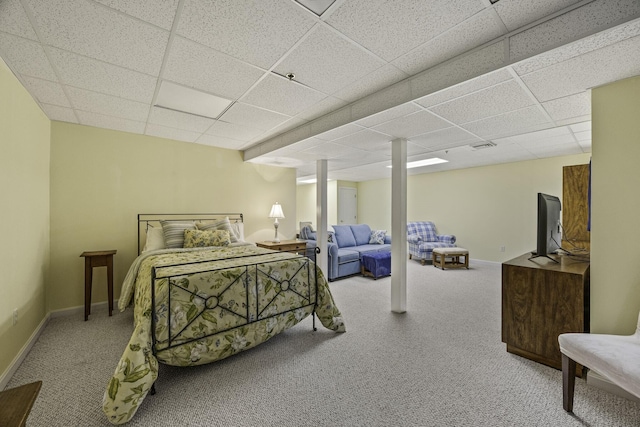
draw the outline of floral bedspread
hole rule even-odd
[[[315,305],[316,314],[324,327],[337,332],[345,332],[345,327],[340,312],[335,305],[326,280],[319,269],[317,281],[315,264],[302,256],[281,252],[275,252],[250,245],[233,247],[163,250],[141,255],[133,263],[124,281],[118,306],[122,312],[134,299],[134,331],[104,395],[103,410],[111,424],[123,424],[131,419],[156,380],[158,373],[158,361],[175,366],[188,366],[209,363],[251,348],[293,326],[312,313]],[[152,287],[156,304],[155,316],[152,320]],[[155,327],[155,338],[151,333]]]

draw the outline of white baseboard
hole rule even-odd
[[[633,401],[640,402],[640,398],[637,397],[629,393],[623,389],[619,387],[597,372],[593,370],[589,370],[587,376],[587,384],[594,387],[607,391],[613,394],[621,396]]]
[[[79,315],[84,316],[84,305],[63,309],[50,311],[49,315],[53,318],[64,317],[74,315]],[[107,301],[96,303],[91,303],[91,309],[101,309],[107,307]],[[117,309],[118,304],[118,300],[114,300],[114,310]]]
[[[5,371],[0,377],[0,390],[4,390],[10,380],[26,357],[44,329],[50,319],[50,313],[47,313],[19,352]]]
[[[64,309],[51,311],[45,315],[45,316],[28,340],[2,375],[0,375],[0,390],[4,390],[6,386],[21,364],[24,360],[46,326],[50,319],[75,315],[84,316],[84,305]],[[106,300],[105,302],[94,303],[91,305],[92,309],[98,309],[107,308],[108,304]],[[114,302],[114,308],[117,308],[117,299]]]

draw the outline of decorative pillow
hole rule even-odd
[[[165,243],[164,238],[163,231],[162,227],[156,227],[148,226],[146,233],[146,242],[144,247],[142,253],[149,251],[156,250],[165,249]]]
[[[386,230],[372,230],[371,232],[371,236],[369,242],[369,244],[384,244],[384,242],[386,234]]]
[[[328,231],[328,242],[333,243],[337,242],[336,241],[335,236],[335,232],[333,231]]]
[[[205,231],[194,229],[195,230],[186,229],[184,232],[184,248],[208,247],[213,246],[226,246],[230,244],[230,233],[225,230],[209,230]]]
[[[208,223],[204,223],[200,222],[196,223],[197,228],[204,231],[211,230],[223,230],[229,232],[230,238],[231,243],[235,243],[239,241],[236,235],[233,231],[231,224],[228,217],[224,218],[224,219],[213,222]]]
[[[186,222],[174,221],[168,221],[164,220],[159,222],[161,223],[163,232],[164,240],[166,248],[182,248],[184,244],[184,233],[186,229],[193,230],[197,229],[193,221]]]

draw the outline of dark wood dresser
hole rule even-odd
[[[551,255],[558,263],[543,257],[529,260],[530,253],[502,263],[502,341],[506,344],[509,352],[561,370],[561,356],[557,335],[567,332],[589,332],[589,292],[590,280],[589,275],[590,263],[572,257]],[[583,368],[578,365],[577,372],[580,376]]]

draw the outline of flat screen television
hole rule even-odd
[[[556,262],[558,262],[548,255],[554,253],[560,248],[561,242],[561,225],[560,221],[561,203],[558,197],[542,193],[538,193],[537,229],[537,233],[536,237],[537,241],[536,251],[532,253],[532,258],[539,257],[546,257]]]

